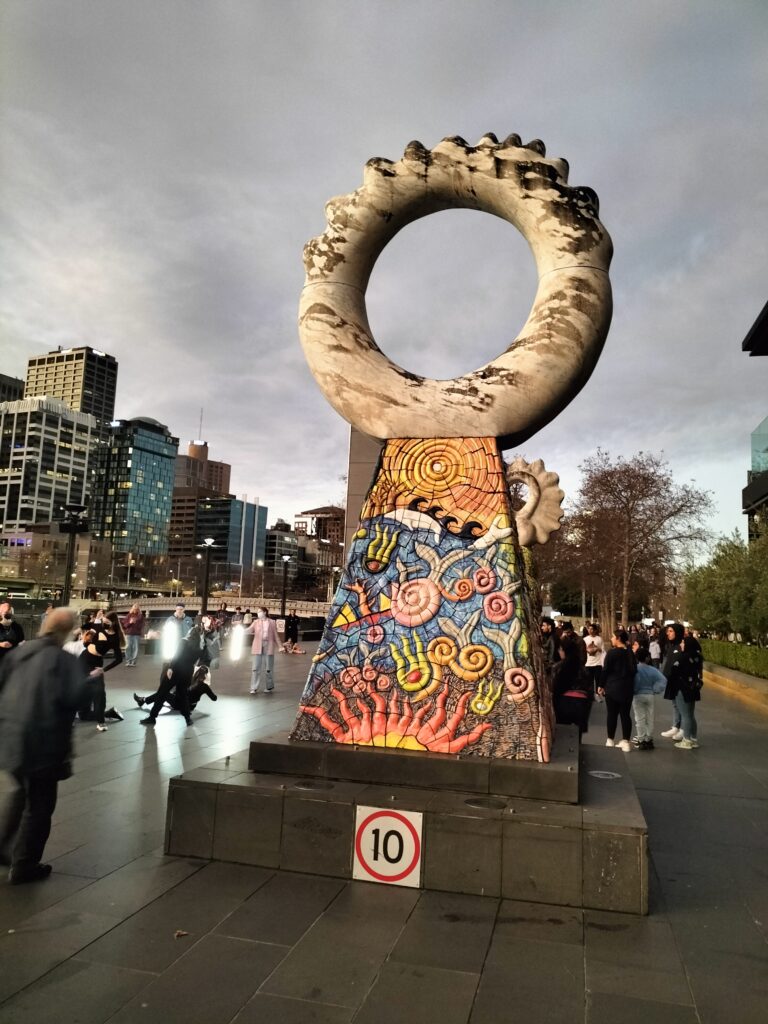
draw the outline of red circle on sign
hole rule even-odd
[[[359,825],[355,839],[355,849],[358,859],[368,873],[378,880],[384,882],[397,882],[412,872],[420,857],[420,842],[418,834],[412,823],[399,812],[381,810],[370,815]],[[363,855],[361,839],[363,832],[372,821],[383,817],[391,817],[405,825],[410,832],[414,843],[414,855],[408,867],[397,875],[383,875],[368,865]]]

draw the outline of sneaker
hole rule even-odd
[[[642,741],[637,737],[633,737],[631,741],[632,745],[636,747],[641,747],[644,741]]]
[[[676,742],[684,739],[684,734],[682,729],[677,729],[673,734],[671,738]]]
[[[675,747],[681,749],[695,749],[693,741],[684,738],[678,742],[675,742]]]
[[[654,744],[652,739],[648,739],[640,742],[638,749],[641,750],[650,750],[654,749]]]
[[[145,702],[144,698],[140,697],[137,693],[133,693],[133,698],[139,708],[142,708]]]
[[[124,716],[120,713],[113,707],[110,707],[105,713],[105,718],[115,721],[124,721]]]
[[[250,690],[249,693],[251,695],[257,695],[259,691],[257,690]]]
[[[153,726],[156,724],[156,720],[150,715],[149,717],[140,721],[140,724],[145,725],[149,725]]]
[[[630,742],[627,740],[622,739],[617,745],[618,749],[622,750],[624,752],[630,752],[632,748]]]
[[[102,732],[108,731],[108,727],[106,724],[102,723],[98,723],[96,727],[97,731]]]
[[[11,869],[8,878],[9,884],[14,885],[24,884],[43,880],[49,877],[52,871],[52,866],[49,864],[37,864],[30,868],[24,869]]]
[[[697,740],[692,738],[690,741],[691,745],[693,749],[698,749],[699,745],[699,744]]]
[[[665,738],[672,738],[676,735],[679,730],[675,727],[673,727],[661,732],[661,736]]]
[[[608,747],[614,747],[615,745],[614,740],[610,738],[609,737],[606,741],[605,746]]]

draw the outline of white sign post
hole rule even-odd
[[[361,880],[412,887],[421,887],[422,828],[423,815],[419,812],[405,811],[357,806],[352,878]]]

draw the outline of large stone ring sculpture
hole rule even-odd
[[[546,159],[543,143],[485,135],[474,148],[458,138],[446,139],[430,151],[412,142],[398,163],[378,159],[368,162],[362,189],[327,204],[328,230],[305,246],[306,281],[300,305],[299,333],[311,370],[329,402],[360,431],[386,440],[306,684],[292,739],[477,757],[549,760],[553,727],[552,705],[538,629],[538,599],[527,550],[560,527],[562,491],[541,460],[504,463],[499,449],[524,440],[561,410],[586,382],[599,356],[611,316],[610,239],[597,218],[597,198],[590,189],[567,186],[565,161]],[[396,366],[378,349],[367,323],[364,294],[375,259],[400,227],[420,217],[450,207],[468,207],[498,215],[518,227],[531,245],[540,275],[535,304],[520,336],[500,357],[458,380],[428,380]],[[527,499],[515,514],[509,485],[527,489]]]
[[[591,188],[567,186],[568,163],[546,158],[544,145],[538,139],[523,145],[516,134],[499,143],[490,132],[474,148],[458,137],[445,139],[431,150],[413,141],[397,163],[378,158],[367,163],[362,187],[350,195],[333,198],[326,204],[327,230],[305,246],[306,280],[300,303],[299,331],[306,358],[326,398],[343,417],[373,437],[495,436],[503,449],[519,444],[552,419],[586,383],[598,359],[611,317],[611,293],[608,272],[612,251],[610,238],[598,219],[598,200]],[[530,316],[517,338],[495,359],[471,373],[453,380],[434,380],[415,375],[391,362],[376,344],[366,318],[365,292],[373,265],[388,241],[405,225],[425,215],[450,208],[472,208],[499,216],[519,229],[531,246],[538,270],[538,288]]]

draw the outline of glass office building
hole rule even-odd
[[[167,555],[168,540],[178,438],[171,435],[166,426],[149,417],[112,422],[110,434],[97,456],[91,519],[94,536],[110,541],[117,552],[148,556]]]
[[[34,397],[0,404],[0,525],[7,530],[14,530],[30,524],[45,522],[60,518],[62,506],[70,503],[86,505],[89,489],[89,455],[97,425],[93,416],[73,410],[60,401],[46,398]]]

